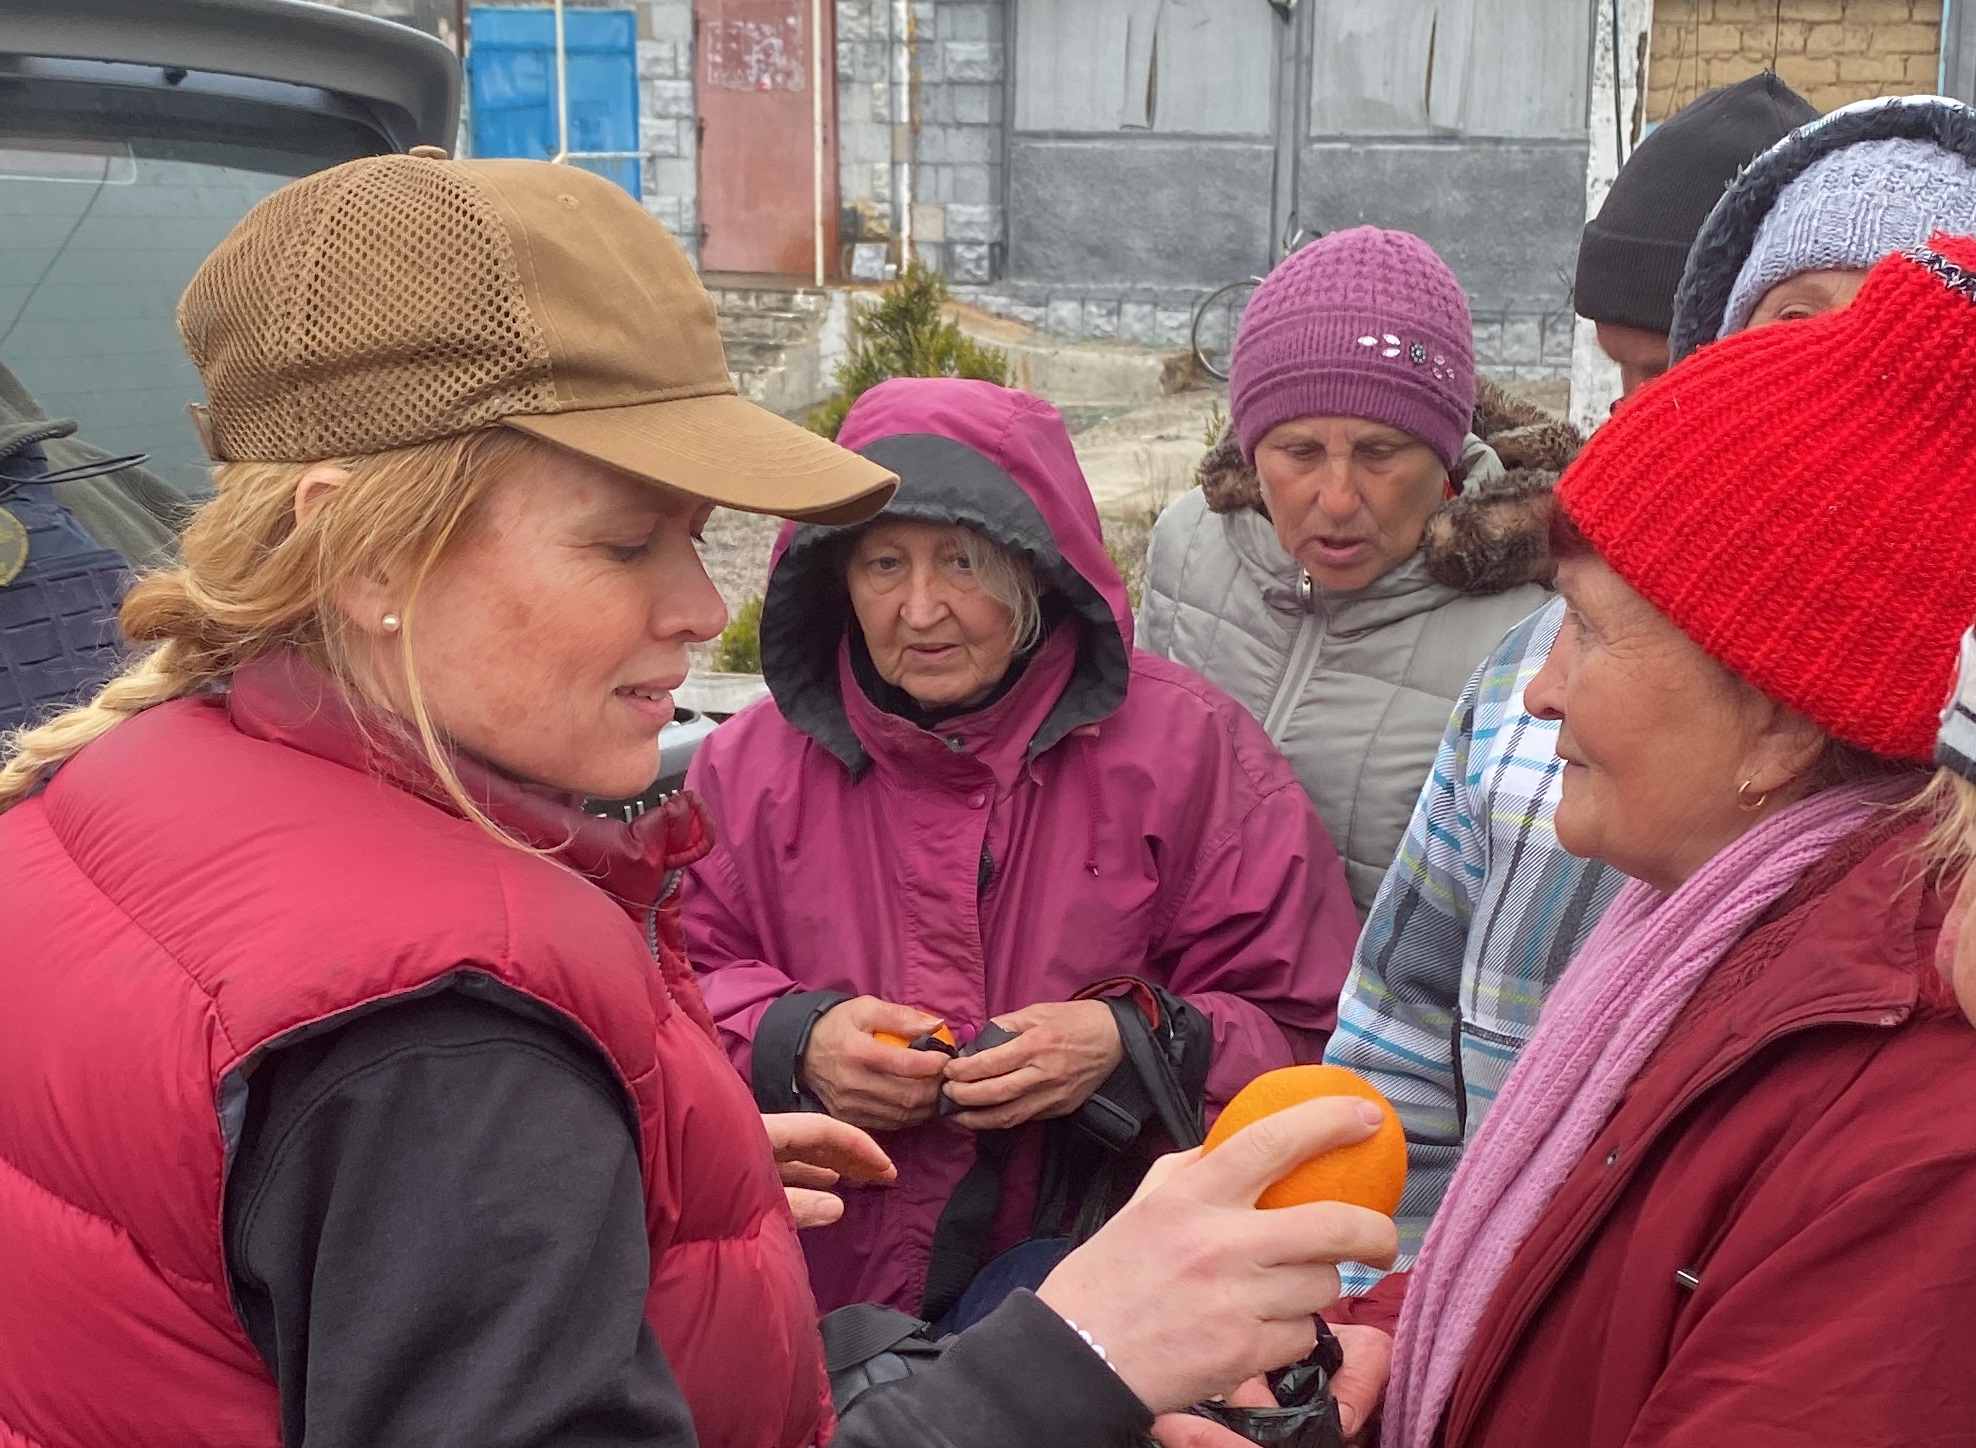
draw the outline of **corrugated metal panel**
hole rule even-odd
[[[1015,128],[1020,131],[1109,132],[1127,129],[1176,134],[1260,136],[1269,134],[1280,22],[1265,0],[1017,0]]]
[[[1317,5],[1311,135],[1383,135],[1442,134],[1523,138],[1576,136],[1584,132],[1590,19],[1589,0],[1311,0]]]
[[[558,150],[554,13],[548,8],[477,6],[471,10],[468,74],[470,84],[473,155],[549,159]],[[571,152],[639,151],[635,12],[571,7],[564,11],[565,63],[569,89],[568,134]],[[640,167],[636,159],[578,161],[639,197]]]

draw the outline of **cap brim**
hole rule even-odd
[[[751,402],[729,393],[609,408],[504,418],[506,425],[633,475],[737,509],[830,526],[863,522],[883,508],[899,484],[895,474]]]

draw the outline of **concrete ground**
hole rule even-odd
[[[1165,503],[1192,486],[1192,473],[1208,445],[1207,432],[1226,416],[1226,387],[1197,386],[1111,414],[1080,430],[1072,417],[1073,444],[1101,517],[1123,517],[1149,509],[1156,513]]]

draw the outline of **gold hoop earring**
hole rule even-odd
[[[1762,809],[1768,798],[1768,791],[1760,793],[1753,802],[1747,797],[1747,792],[1753,782],[1753,778],[1745,781],[1739,788],[1737,795],[1737,802],[1740,808],[1749,812],[1754,812]]]
[[[398,615],[392,614],[385,614],[380,622],[384,631],[388,633],[395,633],[401,628],[401,621]]]

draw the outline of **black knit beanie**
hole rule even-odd
[[[1664,334],[1671,331],[1674,299],[1691,243],[1725,189],[1750,160],[1819,113],[1771,72],[1765,71],[1733,86],[1710,91],[1680,110],[1646,137],[1622,167],[1597,216],[1585,225],[1578,258],[1574,300],[1577,313],[1589,319]]]

